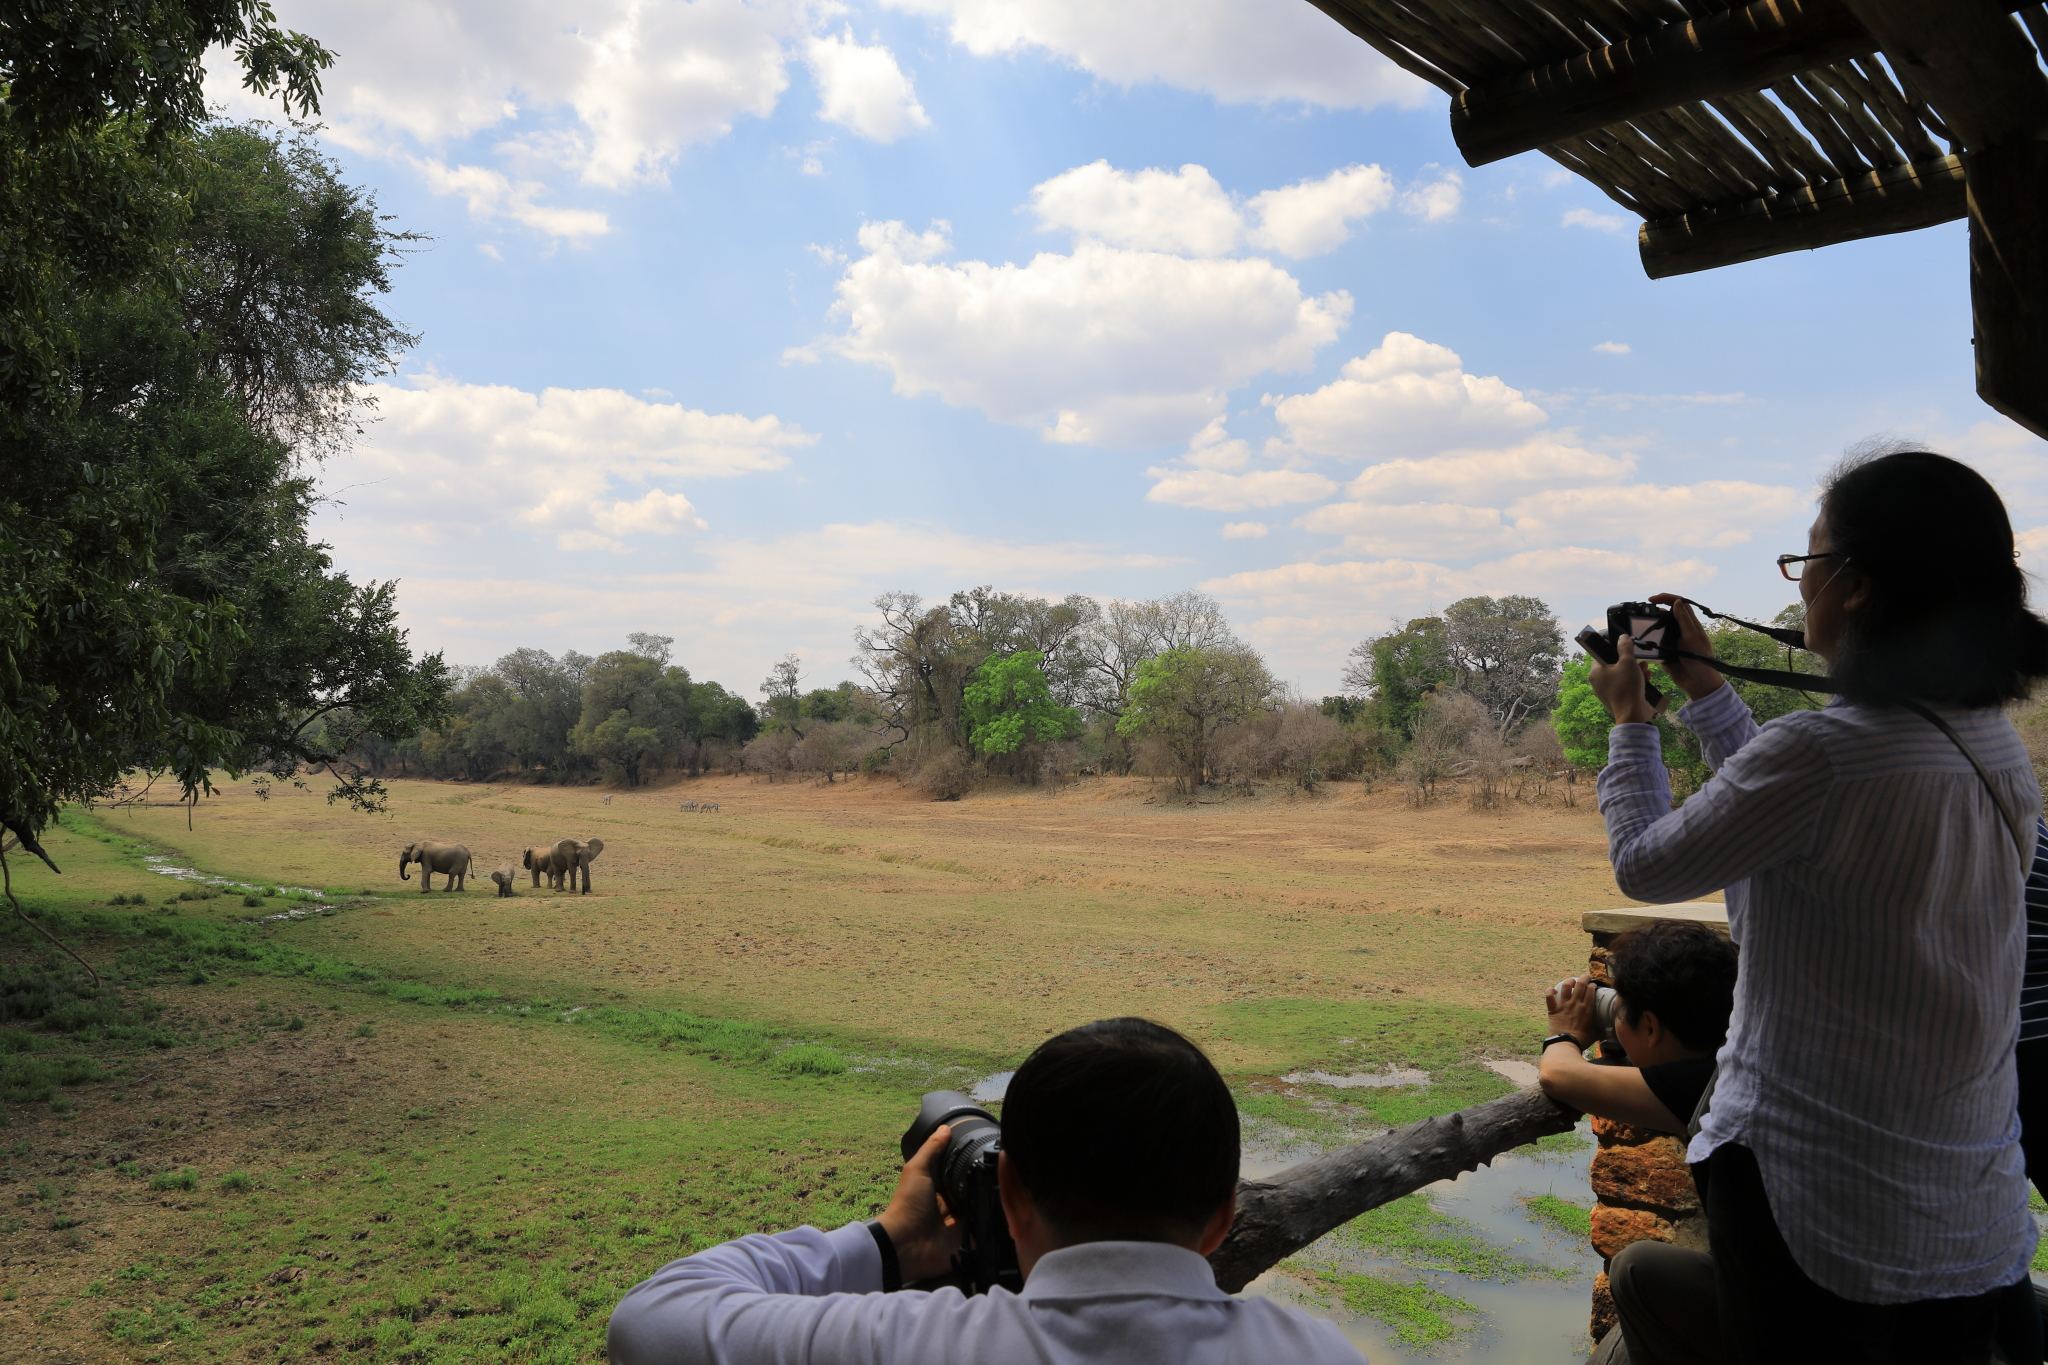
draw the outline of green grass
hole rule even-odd
[[[1389,1271],[1351,1274],[1323,1272],[1315,1278],[1336,1293],[1343,1306],[1352,1313],[1371,1318],[1392,1328],[1396,1340],[1409,1349],[1423,1350],[1448,1344],[1475,1326],[1481,1311],[1468,1301],[1446,1293],[1419,1279],[1403,1278]]]
[[[1569,1201],[1555,1195],[1546,1193],[1542,1195],[1526,1197],[1520,1201],[1533,1221],[1580,1240],[1590,1238],[1590,1207]]]
[[[1490,1242],[1468,1221],[1440,1210],[1426,1193],[1415,1193],[1374,1208],[1337,1230],[1338,1240],[1367,1255],[1396,1261],[1407,1268],[1455,1273],[1471,1278],[1505,1281],[1532,1277],[1569,1278],[1576,1272],[1529,1259]]]

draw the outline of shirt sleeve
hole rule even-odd
[[[1711,731],[1718,745],[1750,731],[1735,749],[1722,749],[1723,759],[1711,781],[1677,810],[1670,810],[1669,789],[1655,725],[1617,724],[1609,733],[1609,764],[1597,786],[1618,888],[1629,898],[1652,903],[1671,903],[1713,892],[1798,856],[1808,849],[1833,774],[1822,745],[1800,726],[1782,721],[1758,730],[1737,697],[1732,704],[1741,711],[1699,731],[1704,746]]]
[[[1690,702],[1679,710],[1676,717],[1699,737],[1703,757],[1710,769],[1717,770],[1735,753],[1761,732],[1746,704],[1742,701],[1735,688],[1725,684],[1700,700]]]
[[[879,1360],[877,1328],[885,1310],[880,1253],[866,1224],[855,1222],[828,1234],[808,1226],[773,1235],[749,1235],[670,1263],[628,1292],[611,1314],[606,1346],[613,1365],[795,1365],[799,1362]]]

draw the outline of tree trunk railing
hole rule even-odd
[[[1209,1257],[1219,1288],[1233,1294],[1281,1260],[1358,1215],[1428,1185],[1490,1162],[1495,1156],[1549,1135],[1571,1131],[1579,1117],[1533,1088],[1398,1129],[1359,1144],[1317,1156],[1265,1179],[1239,1182],[1236,1219],[1226,1241]]]

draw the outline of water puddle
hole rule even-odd
[[[1005,1097],[1008,1084],[1014,1075],[1014,1071],[1005,1071],[989,1076],[976,1083],[969,1092],[969,1097],[979,1103],[989,1103],[999,1101]]]
[[[1383,1072],[1336,1074],[1320,1071],[1295,1072],[1279,1077],[1281,1081],[1290,1085],[1313,1084],[1340,1089],[1414,1086],[1426,1086],[1432,1081],[1428,1072],[1390,1066]]]
[[[1430,1365],[1447,1360],[1495,1365],[1581,1365],[1593,1345],[1587,1335],[1591,1285],[1601,1263],[1588,1243],[1531,1220],[1520,1200],[1549,1193],[1585,1207],[1593,1201],[1587,1175],[1594,1149],[1589,1137],[1583,1150],[1561,1155],[1502,1154],[1489,1166],[1425,1187],[1441,1211],[1468,1221],[1489,1242],[1571,1272],[1568,1278],[1538,1278],[1501,1282],[1404,1268],[1394,1261],[1370,1257],[1326,1239],[1303,1253],[1307,1260],[1337,1265],[1346,1272],[1389,1271],[1403,1280],[1424,1280],[1437,1290],[1464,1300],[1479,1310],[1475,1326],[1451,1342],[1424,1350],[1402,1345],[1389,1325],[1349,1313],[1328,1294],[1281,1271],[1268,1271],[1242,1293],[1294,1304],[1335,1324],[1376,1365]],[[1269,1175],[1281,1167],[1260,1171],[1248,1160],[1246,1176]]]
[[[271,889],[276,895],[307,897],[320,904],[292,906],[278,912],[248,919],[248,923],[266,923],[299,920],[307,917],[332,913],[333,907],[322,890],[313,888],[289,886],[278,883],[248,883],[200,872],[195,869],[178,865],[167,855],[143,855],[143,861],[149,871],[181,881],[249,894],[259,894]]]

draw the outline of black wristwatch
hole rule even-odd
[[[893,1241],[878,1219],[870,1219],[866,1224],[874,1239],[881,1257],[883,1288],[884,1293],[896,1292],[903,1287],[899,1260]]]
[[[1546,1051],[1552,1045],[1561,1041],[1570,1042],[1578,1052],[1583,1053],[1587,1045],[1569,1033],[1558,1033],[1545,1038],[1539,1048],[1539,1052]]]

